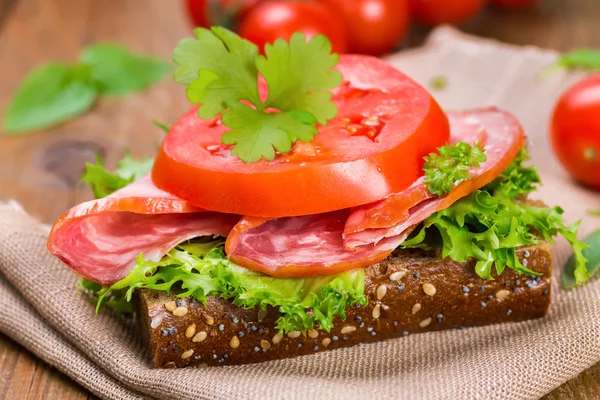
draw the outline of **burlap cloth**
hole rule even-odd
[[[151,369],[136,327],[126,320],[120,320],[105,313],[95,316],[93,307],[83,299],[75,289],[77,278],[45,249],[47,229],[29,217],[13,203],[0,206],[0,330],[96,394],[104,398],[129,399],[147,396],[166,398],[256,398],[269,399],[292,398],[339,398],[476,399],[535,399],[600,361],[600,281],[596,280],[568,293],[558,288],[558,274],[570,250],[561,239],[555,249],[554,299],[548,317],[535,321],[418,335],[293,359],[246,366],[172,370]],[[549,114],[558,94],[578,76],[559,72],[540,82],[535,75],[555,59],[556,53],[534,48],[518,48],[467,37],[447,28],[441,28],[432,35],[424,48],[402,53],[389,58],[394,64],[427,86],[434,76],[445,75],[449,85],[435,95],[446,109],[457,109],[497,104],[517,114],[529,134],[534,161],[540,166],[545,185],[537,196],[550,204],[563,204],[569,220],[583,218],[582,235],[600,226],[600,220],[585,216],[585,209],[600,208],[600,195],[574,185],[562,171],[552,156],[546,139]]]

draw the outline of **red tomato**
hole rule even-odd
[[[433,26],[446,23],[453,24],[458,24],[468,20],[480,12],[486,4],[486,0],[410,0],[412,13],[421,22],[427,25]]]
[[[213,25],[218,25],[230,28],[235,28],[246,13],[256,4],[262,0],[186,0],[186,7],[189,18],[195,27],[209,27]]]
[[[589,186],[600,189],[600,74],[588,77],[577,83],[566,91],[559,100],[554,110],[551,123],[551,138],[554,150],[560,161],[568,172],[577,180]]]
[[[349,51],[353,53],[380,55],[392,51],[402,40],[406,35],[409,24],[409,5],[408,0],[318,0],[321,2],[327,4],[334,10],[340,13],[342,18],[345,22],[348,34]]]
[[[279,38],[289,40],[293,34],[298,31],[304,33],[308,38],[317,34],[323,34],[328,37],[331,42],[333,51],[339,53],[346,53],[346,33],[344,24],[339,18],[335,18],[334,13],[325,5],[316,3],[271,1],[265,1],[250,10],[240,25],[239,35],[255,43],[262,49],[266,43],[272,43]]]
[[[501,7],[513,9],[526,7],[538,3],[539,0],[490,0],[490,4]]]
[[[198,118],[194,109],[189,112],[173,126],[163,143],[154,165],[152,177],[156,186],[190,202],[194,206],[220,212],[265,217],[275,217],[305,215],[347,208],[379,200],[412,184],[422,173],[423,157],[447,142],[449,138],[448,119],[427,91],[391,66],[379,59],[366,56],[344,55],[337,66],[346,82],[334,90],[334,98],[339,110],[338,116],[325,127],[321,127],[312,143],[297,142],[290,153],[277,155],[273,161],[261,161],[247,164],[231,154],[231,147],[221,144],[221,136],[228,129],[217,121],[205,121]]]

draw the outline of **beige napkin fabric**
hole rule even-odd
[[[144,396],[174,399],[305,399],[309,398],[348,399],[536,399],[600,361],[600,279],[570,292],[561,291],[558,284],[559,271],[571,251],[562,239],[555,247],[555,274],[552,305],[548,316],[540,320],[418,335],[293,359],[245,366],[168,370],[153,369],[148,362],[144,346],[134,324],[106,313],[94,314],[94,308],[75,290],[77,278],[45,249],[47,229],[10,204],[0,204],[0,330],[101,397],[113,399],[132,399]],[[600,195],[573,184],[552,157],[547,140],[547,125],[552,106],[559,95],[578,76],[559,72],[541,81],[535,75],[555,59],[556,53],[532,48],[518,48],[466,36],[448,28],[440,28],[434,32],[424,47],[392,56],[389,61],[427,87],[435,76],[445,75],[449,86],[434,94],[444,108],[451,109],[499,105],[515,113],[523,123],[529,136],[534,160],[540,167],[545,186],[536,196],[551,204],[562,204],[569,220],[583,218],[581,235],[600,227],[600,219],[586,216],[586,209],[600,208]]]

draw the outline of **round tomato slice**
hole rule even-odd
[[[448,120],[438,105],[425,89],[383,61],[369,56],[342,56],[337,67],[344,76],[344,83],[334,90],[334,100],[339,110],[338,116],[322,128],[311,143],[296,142],[290,153],[277,155],[273,161],[260,160],[254,163],[245,163],[231,154],[231,147],[221,144],[221,137],[227,129],[218,119],[207,121],[198,119],[195,108],[183,116],[171,129],[163,143],[154,165],[152,177],[156,186],[186,200],[195,206],[211,211],[265,217],[296,216],[327,212],[374,202],[410,186],[422,173],[423,157],[447,142],[449,137]]]

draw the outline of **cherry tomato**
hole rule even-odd
[[[458,24],[468,20],[480,12],[486,4],[486,0],[410,0],[412,13],[419,21],[427,25],[433,26],[446,23],[453,24]]]
[[[189,18],[195,27],[209,27],[215,25],[224,26],[230,28],[236,28],[243,17],[251,8],[262,0],[186,0],[186,7]]]
[[[490,3],[495,6],[512,9],[527,7],[532,5],[538,3],[539,0],[490,0]]]
[[[262,49],[266,43],[271,43],[280,38],[289,40],[294,33],[299,31],[310,37],[316,34],[323,34],[328,37],[331,42],[333,51],[339,53],[345,53],[347,48],[346,41],[346,32],[344,23],[325,5],[317,3],[305,2],[264,1],[249,11],[240,24],[239,35],[255,43]]]
[[[558,158],[567,171],[577,180],[586,185],[600,189],[600,74],[590,76],[575,84],[564,93],[555,107],[551,122],[551,139],[554,150]]]
[[[346,81],[333,92],[339,115],[322,128],[311,143],[296,142],[290,153],[277,155],[274,160],[245,163],[231,153],[231,147],[221,144],[221,137],[227,129],[216,119],[212,121],[199,120],[194,108],[181,118],[171,129],[164,141],[154,164],[152,177],[156,186],[183,199],[200,208],[227,213],[264,217],[279,217],[313,214],[347,208],[376,201],[410,186],[422,173],[423,157],[449,141],[448,119],[427,91],[387,63],[374,57],[343,54],[337,67]]]
[[[409,16],[410,12],[408,0],[318,0],[322,3],[327,4],[340,15],[345,22],[348,34],[349,51],[353,53],[379,55],[392,51],[402,40],[406,35],[409,24]],[[332,18],[339,18],[335,13]]]

